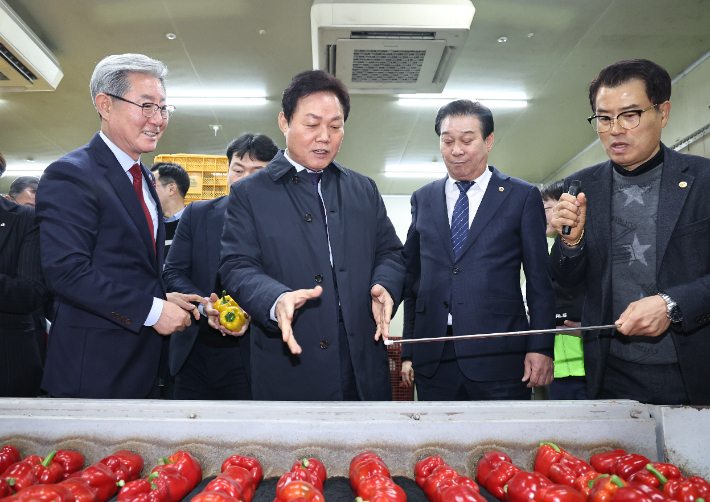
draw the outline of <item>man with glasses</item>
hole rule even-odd
[[[710,387],[705,370],[710,353],[710,208],[706,195],[710,189],[710,160],[698,157],[678,154],[661,143],[661,133],[668,121],[670,109],[671,79],[665,69],[648,60],[620,61],[604,69],[590,84],[589,97],[593,115],[589,118],[610,160],[576,173],[565,180],[565,192],[573,179],[581,181],[582,192],[576,197],[564,193],[554,211],[552,224],[559,234],[550,256],[550,268],[556,280],[564,287],[571,287],[585,280],[587,288],[582,318],[582,326],[619,324],[618,330],[585,333],[584,342],[585,367],[590,398],[614,399],[627,398],[653,404],[710,405]],[[564,225],[572,227],[568,235],[562,233]]]
[[[42,265],[49,287],[55,294],[58,306],[50,335],[42,388],[55,397],[92,398],[158,398],[158,366],[161,350],[161,337],[183,329],[191,324],[189,311],[199,315],[191,301],[205,301],[197,295],[167,294],[162,279],[165,233],[162,212],[153,176],[140,161],[140,154],[154,151],[174,108],[166,103],[164,81],[167,71],[162,63],[142,55],[126,54],[106,57],[96,66],[90,82],[92,99],[101,121],[101,129],[88,144],[64,156],[46,169],[37,192],[37,214],[40,224]]]
[[[32,176],[20,176],[14,180],[10,187],[8,194],[5,198],[14,202],[20,205],[35,207],[35,199],[39,178]]]

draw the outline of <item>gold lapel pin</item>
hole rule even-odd
[[[682,181],[679,183],[679,187],[682,188],[686,188],[688,184],[686,183],[688,182]]]
[[[504,191],[504,187],[499,187],[499,191],[502,192]]]

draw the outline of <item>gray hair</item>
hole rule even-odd
[[[25,191],[28,187],[32,192],[36,192],[39,182],[39,178],[32,176],[22,176],[15,179],[12,183],[10,187],[8,195],[14,199],[21,195]]]
[[[131,90],[129,76],[133,73],[141,73],[159,79],[165,90],[165,79],[169,71],[162,62],[141,54],[109,55],[99,62],[95,68],[90,83],[91,98],[95,105],[96,96],[101,93],[123,96]]]

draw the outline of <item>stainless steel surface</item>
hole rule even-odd
[[[672,406],[650,406],[650,411],[657,424],[657,432],[659,455],[664,461],[677,465],[685,475],[698,475],[710,481],[710,407]]]
[[[613,325],[592,326],[588,327],[535,330],[508,332],[493,333],[483,334],[465,335],[446,337],[423,338],[415,339],[389,339],[385,341],[385,345],[402,344],[425,342],[444,341],[467,339],[486,338],[512,336],[525,336],[539,334],[560,334],[571,333],[577,331],[583,331],[609,329],[617,329],[620,325],[611,324]]]
[[[357,453],[369,448],[382,456],[393,474],[412,476],[415,461],[432,454],[440,455],[462,474],[473,476],[476,462],[485,452],[495,448],[504,451],[522,468],[530,470],[540,441],[554,441],[572,453],[587,459],[595,453],[618,446],[656,460],[655,424],[646,406],[633,401],[597,401],[455,402],[447,403],[399,402],[376,403],[264,402],[126,401],[54,399],[0,399],[0,444],[15,444],[25,456],[30,453],[45,454],[55,448],[76,448],[92,463],[118,449],[126,448],[144,455],[147,471],[161,457],[178,449],[188,449],[201,461],[206,475],[216,474],[225,457],[236,453],[254,455],[263,463],[266,476],[281,475],[299,458],[313,455],[324,461],[330,475],[346,475],[349,462]]]

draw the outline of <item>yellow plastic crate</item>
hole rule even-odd
[[[185,198],[186,203],[198,200],[209,200],[223,195],[227,195],[229,191],[227,181],[229,164],[227,156],[183,154],[164,154],[155,157],[154,162],[169,162],[177,164],[185,168],[190,178],[190,187]]]

